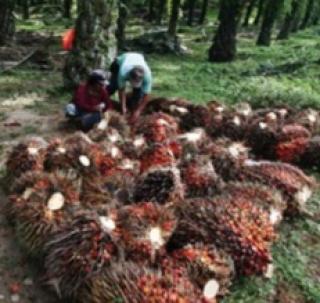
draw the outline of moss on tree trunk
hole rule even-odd
[[[93,0],[89,1],[85,0],[78,0],[78,17],[76,23],[76,36],[73,50],[68,55],[64,69],[64,83],[66,87],[73,87],[78,84],[81,80],[85,79],[90,71],[97,68],[106,69],[111,61],[116,55],[116,44],[114,32],[112,26],[112,12],[114,8],[115,1],[111,0]]]

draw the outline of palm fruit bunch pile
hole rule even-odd
[[[86,134],[79,132],[64,137],[27,139],[13,147],[7,159],[8,201],[4,210],[28,256],[36,259],[42,274],[42,281],[66,301],[93,303],[117,301],[132,303],[154,302],[216,303],[229,292],[232,281],[242,276],[257,275],[271,277],[273,269],[272,260],[272,246],[277,239],[278,226],[287,215],[292,219],[307,212],[307,203],[316,187],[316,181],[301,170],[305,167],[320,167],[319,113],[310,109],[297,111],[284,106],[265,109],[254,109],[244,102],[230,108],[214,100],[205,105],[195,105],[181,99],[158,98],[149,103],[143,115],[132,125],[119,113],[107,112],[100,123]]]

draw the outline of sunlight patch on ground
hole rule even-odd
[[[18,95],[11,98],[7,99],[0,104],[4,107],[15,108],[20,108],[26,106],[34,105],[36,101],[37,102],[41,102],[44,101],[45,97],[44,95],[39,95],[36,93],[29,93],[31,94]]]

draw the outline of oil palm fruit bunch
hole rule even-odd
[[[182,149],[182,153],[181,157],[187,159],[197,154],[202,154],[204,149],[208,145],[211,140],[208,137],[206,132],[205,129],[201,128],[195,128],[188,132],[183,133],[178,135],[176,139],[181,145]]]
[[[307,128],[312,134],[313,135],[318,134],[319,131],[320,121],[319,113],[315,110],[311,109],[304,109],[306,110],[299,111],[290,117],[289,121],[287,122],[292,123],[294,123],[299,124]]]
[[[173,251],[171,255],[172,264],[169,265],[172,268],[179,266],[186,269],[190,278],[199,288],[203,289],[209,281],[215,281],[217,286],[217,297],[225,296],[229,291],[233,277],[234,279],[234,265],[230,256],[218,249],[213,245],[205,245],[201,243],[197,243],[193,245],[188,245],[180,249]]]
[[[133,193],[135,182],[135,175],[127,171],[120,171],[113,171],[112,175],[106,176],[85,176],[82,181],[81,195],[80,197],[82,204],[88,207],[94,207],[106,205],[111,205],[115,207],[118,207],[122,205],[131,203],[133,199]]]
[[[220,129],[216,131],[218,131],[219,136],[224,137],[226,137],[236,141],[242,140],[244,139],[247,127],[247,123],[246,118],[242,116],[239,114],[232,112],[231,112],[226,115],[224,115],[223,119],[220,125]]]
[[[212,163],[217,174],[225,181],[233,180],[237,177],[237,173],[241,168],[243,163],[248,157],[248,148],[241,142],[234,142],[229,139],[225,138],[220,138],[207,146],[205,150],[205,154],[207,154],[211,157]]]
[[[150,169],[140,176],[138,178],[135,185],[133,198],[135,202],[139,202],[148,201],[163,204],[170,202],[176,202],[182,200],[184,196],[184,187],[181,182],[180,171],[175,167],[162,167],[158,168]]]
[[[53,234],[51,238],[47,242],[45,248],[46,253],[44,265],[45,271],[45,280],[48,285],[52,286],[60,297],[73,297],[79,289],[82,286],[93,276],[98,274],[113,261],[117,259],[119,251],[116,243],[118,235],[113,215],[101,216],[95,213],[79,211],[73,221],[62,229]]]
[[[87,135],[95,142],[108,141],[113,143],[121,141],[125,138],[129,137],[130,133],[130,129],[127,121],[124,116],[114,111],[106,111],[103,118]]]
[[[186,193],[186,197],[201,197],[210,196],[216,191],[216,187],[218,179],[217,175],[212,164],[210,157],[206,156],[196,156],[191,159],[183,161],[180,166],[181,175],[182,181],[185,185]]]
[[[19,177],[24,173],[28,171],[42,171],[45,154],[45,150],[47,146],[47,142],[43,139],[39,137],[34,137],[36,138],[31,138],[14,146],[12,150],[8,156],[6,163],[7,175],[8,181],[12,181],[13,178]]]
[[[20,178],[15,186],[16,190],[16,194],[11,198],[13,198],[11,206],[13,210],[11,213],[15,219],[15,226],[18,238],[31,256],[41,256],[43,252],[43,248],[46,241],[53,233],[61,228],[71,220],[74,211],[79,205],[79,197],[78,192],[73,183],[66,179],[51,174],[43,173],[34,174],[28,173]]]
[[[287,202],[287,207],[286,212],[291,215],[297,212],[305,211],[306,203],[311,196],[315,185],[315,181],[306,175],[298,168],[292,165],[286,163],[266,161],[258,161],[248,160],[244,162],[243,169],[239,173],[239,180],[258,182],[279,190]]]
[[[157,303],[216,303],[216,300],[210,296],[210,292],[206,290],[202,293],[201,290],[194,286],[186,276],[175,277],[169,274],[164,275],[159,271],[151,269],[147,267],[142,267],[133,263],[126,262],[124,263],[115,263],[98,275],[92,278],[88,286],[79,293],[80,302],[93,303],[115,302],[142,303],[148,303],[152,302]]]
[[[298,137],[289,141],[279,142],[276,147],[275,151],[277,159],[283,162],[292,163],[299,163],[301,159],[301,157],[305,154],[307,149],[309,145],[310,140],[311,139],[302,137]]]
[[[150,146],[141,154],[140,159],[140,172],[143,173],[152,168],[156,168],[161,167],[174,165],[176,162],[176,160],[172,151],[170,147],[166,144],[154,144]]]
[[[96,150],[98,149],[93,149],[94,143],[84,134],[80,132],[69,137],[64,140],[59,139],[55,139],[48,147],[45,162],[45,169],[48,171],[58,172],[65,176],[70,176],[70,178],[76,178],[88,172],[97,171],[97,167],[95,167],[94,158],[96,155]]]
[[[184,116],[189,111],[188,109],[191,103],[189,101],[182,99],[170,99],[159,97],[161,98],[155,98],[149,101],[145,111],[148,114],[156,112],[161,112],[169,114],[175,117],[180,118]]]
[[[315,168],[319,171],[320,165],[320,158],[319,154],[320,148],[320,136],[315,136],[309,140],[305,150],[300,159],[299,164],[304,167],[311,168]]]
[[[268,159],[275,159],[275,149],[277,142],[278,136],[279,122],[275,113],[271,112],[266,115],[266,117],[253,119],[248,125],[246,136],[246,141],[251,150],[253,154],[261,158]]]
[[[126,257],[137,262],[155,262],[158,256],[165,253],[165,245],[172,234],[176,226],[176,218],[173,210],[169,207],[157,205],[156,203],[144,202],[134,205],[126,206],[117,210],[117,224],[121,237],[122,242],[126,252]]]
[[[236,198],[239,197],[252,201],[256,205],[261,207],[269,213],[270,222],[275,225],[278,225],[281,221],[283,217],[283,213],[286,207],[286,202],[284,201],[280,192],[268,186],[265,186],[257,183],[243,182],[229,182],[223,189],[223,191],[228,193],[231,196]]]
[[[311,138],[311,134],[309,130],[305,127],[301,125],[297,124],[286,124],[280,129],[279,134],[279,139],[277,139],[281,142],[286,142],[299,138],[304,138],[308,139]]]
[[[148,143],[159,143],[163,142],[172,137],[176,135],[179,129],[176,119],[169,115],[159,112],[142,117],[138,123],[135,129],[135,134],[137,135],[142,134]]]
[[[230,254],[235,264],[237,274],[250,275],[260,275],[266,273],[272,261],[270,247],[275,238],[274,228],[269,219],[269,214],[250,201],[239,197],[236,199],[226,196],[220,196],[212,200],[200,199],[190,199],[176,208],[179,215],[178,225],[173,235],[168,243],[168,250],[180,248],[190,243],[196,243],[201,242],[214,244],[219,248]]]
[[[189,131],[195,128],[205,128],[205,129],[210,127],[212,123],[212,114],[208,109],[206,106],[200,105],[195,105],[193,104],[189,106],[188,111],[181,120],[180,123],[180,127],[182,131]]]
[[[304,153],[307,146],[310,138],[311,138],[311,134],[309,130],[302,126],[298,124],[288,124],[283,126],[280,131],[278,137],[278,141],[276,148],[276,155],[278,159],[284,162],[294,163],[298,163],[302,154]]]

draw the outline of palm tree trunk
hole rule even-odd
[[[97,68],[106,69],[112,59],[116,56],[115,37],[112,31],[112,14],[114,7],[114,0],[78,0],[78,17],[76,21],[76,36],[73,50],[69,54],[67,58],[63,73],[65,86],[69,87],[73,87],[78,84],[81,80],[85,79],[90,71]]]
[[[13,0],[0,0],[0,45],[4,45],[5,44],[12,39],[13,36],[15,31],[15,21],[14,17],[13,12],[15,5],[15,1]]]

